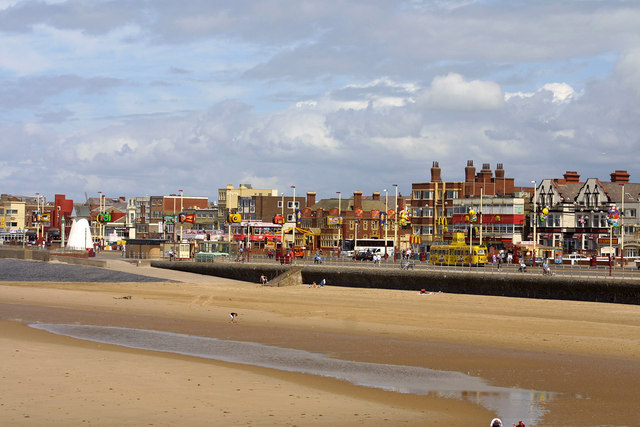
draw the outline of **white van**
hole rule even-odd
[[[588,261],[591,259],[581,254],[570,254],[568,255],[563,256],[563,263],[567,261],[572,265],[579,264],[580,261]]]

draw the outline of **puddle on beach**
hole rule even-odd
[[[283,348],[248,342],[232,341],[158,331],[116,327],[61,324],[32,324],[31,327],[57,334],[102,343],[119,345],[132,348],[166,352],[308,374],[317,375],[345,380],[357,385],[404,393],[452,398],[476,403],[495,412],[504,420],[523,420],[526,425],[534,425],[540,421],[545,412],[541,405],[554,397],[553,393],[522,389],[493,386],[482,379],[453,371],[442,371],[419,367],[349,361],[330,358],[322,354],[293,349]]]

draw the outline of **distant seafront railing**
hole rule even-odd
[[[544,275],[540,267],[527,267],[527,272],[519,272],[517,266],[503,266],[499,269],[490,265],[485,267],[453,266],[437,266],[417,261],[414,269],[402,269],[400,263],[389,262],[374,266],[371,262],[352,261],[334,262],[325,261],[321,264],[314,264],[312,260],[296,260],[295,264],[284,265],[272,259],[254,257],[248,262],[221,261],[207,262],[151,260],[152,267],[173,269],[258,283],[262,274],[271,280],[293,267],[300,268],[303,283],[310,284],[325,279],[328,286],[409,290],[417,291],[424,289],[433,292],[441,292],[531,298],[587,301],[631,304],[640,304],[640,273],[630,269],[622,277],[622,271],[609,277],[608,269],[600,268],[567,270],[567,274]]]

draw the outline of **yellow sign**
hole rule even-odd
[[[237,214],[237,213],[235,214],[229,214],[228,218],[228,222],[233,223],[240,223],[242,220],[241,214]]]

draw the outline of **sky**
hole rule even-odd
[[[182,193],[217,200],[217,188],[245,183],[291,195],[295,185],[298,196],[315,190],[318,199],[378,191],[392,193],[396,183],[401,194],[410,195],[412,183],[429,181],[432,162],[438,161],[445,181],[463,181],[467,159],[477,166],[504,164],[505,173],[521,186],[576,170],[583,179],[594,177],[609,181],[613,170],[628,170],[634,183],[640,180],[640,0],[413,0],[399,1],[377,0],[234,0],[0,0],[0,192],[18,195],[64,195],[82,203],[86,196],[130,197]]]

